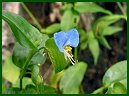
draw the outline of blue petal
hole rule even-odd
[[[61,52],[64,52],[64,48],[63,47],[68,38],[66,33],[64,32],[59,32],[54,34],[54,39],[56,44],[58,48]]]
[[[79,36],[78,31],[74,28],[72,29],[67,32],[66,33],[68,37],[68,39],[66,43],[65,44],[65,45],[69,45],[73,47],[77,47],[79,43]]]

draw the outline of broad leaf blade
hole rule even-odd
[[[122,83],[121,81],[123,80],[127,80],[127,60],[125,60],[120,62],[119,62],[109,68],[106,72],[103,78],[103,84],[106,85],[113,83],[117,81],[120,81]],[[126,84],[125,87],[127,86]]]
[[[78,23],[79,19],[79,14],[76,12],[72,10],[69,10],[65,11],[65,13],[63,15],[61,22],[61,30],[66,32],[67,31],[73,28],[74,27],[76,27]]]
[[[89,2],[86,3],[82,2],[84,3],[80,2],[77,2],[74,7],[74,9],[80,13],[85,13],[85,12],[89,13],[102,12],[108,14],[113,14],[111,12],[105,9],[94,3],[87,3]]]
[[[33,54],[32,59],[31,57],[30,60],[27,65],[42,64],[45,62],[46,58],[45,54],[44,56],[42,52],[44,51],[39,52],[41,51],[37,52],[33,49],[29,49],[22,46],[18,43],[16,43],[13,49],[12,59],[14,64],[20,68],[24,68],[24,67],[26,63],[26,62],[29,58],[28,58],[31,53]]]
[[[15,65],[18,66],[19,68],[24,68],[24,66],[26,66],[26,61],[32,58],[29,58],[30,57],[30,54],[33,54],[34,55],[36,51],[34,49],[28,49],[22,46],[19,43],[16,43],[13,50],[12,60]],[[32,56],[31,56],[32,57]],[[29,62],[29,61],[28,62]],[[28,64],[29,64],[29,63]]]
[[[80,63],[77,63],[73,66],[69,67],[64,73],[63,77],[61,79],[59,87],[60,85],[60,88],[64,94],[79,94],[79,87],[80,85],[86,70],[87,66],[87,64],[83,62],[78,62]]]
[[[45,47],[47,50],[52,63],[54,65],[55,71],[56,73],[62,71],[66,66],[68,62],[65,60],[64,55],[62,52],[60,52],[55,43],[53,38],[50,38],[50,39],[46,41],[46,47]]]
[[[10,56],[8,57],[7,58],[4,65],[2,67],[2,75],[4,78],[12,83],[15,83],[19,78],[20,73],[20,69],[16,66],[14,65],[12,61]]]
[[[29,48],[37,49],[38,46],[42,47],[44,47],[40,45],[44,39],[42,35],[38,30],[39,29],[37,29],[30,24],[23,18],[20,16],[10,12],[6,11],[2,11],[2,19],[3,19],[8,23],[11,28],[14,35],[16,39],[21,45],[26,47]]]

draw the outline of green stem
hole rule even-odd
[[[122,6],[120,2],[117,2],[117,4],[121,11],[125,17],[126,21],[127,20],[127,16],[126,12]]]
[[[31,50],[27,59],[24,65],[22,70],[21,70],[19,78],[20,78],[20,90],[21,88],[22,84],[21,86],[22,82],[22,78],[24,77],[28,64],[30,61],[32,57],[37,51],[38,50]]]
[[[92,92],[92,94],[96,94],[101,93],[105,90],[104,89],[108,88],[104,86],[102,87],[101,87],[98,89]]]
[[[42,27],[34,16],[31,12],[23,2],[21,2],[21,4],[25,10],[32,19],[39,29],[40,31],[42,28]]]
[[[75,47],[74,50],[74,58],[76,62],[77,60],[77,49],[79,48]]]
[[[24,78],[20,78],[20,90],[22,90],[22,79]]]

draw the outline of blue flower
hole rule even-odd
[[[55,33],[54,35],[54,39],[57,46],[60,52],[63,52],[66,60],[67,60],[67,57],[71,62],[72,64],[76,63],[73,58],[72,51],[71,52],[72,48],[70,47],[77,47],[79,43],[79,36],[78,31],[74,28],[72,29],[67,32],[63,32],[63,31]]]

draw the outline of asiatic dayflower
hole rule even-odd
[[[79,43],[79,36],[78,31],[74,28],[66,32],[60,31],[62,32],[58,32],[54,34],[54,40],[60,52],[63,52],[64,54],[65,59],[67,60],[67,57],[73,65],[74,64],[77,62],[73,59],[72,51],[72,48],[70,47],[77,47]]]

